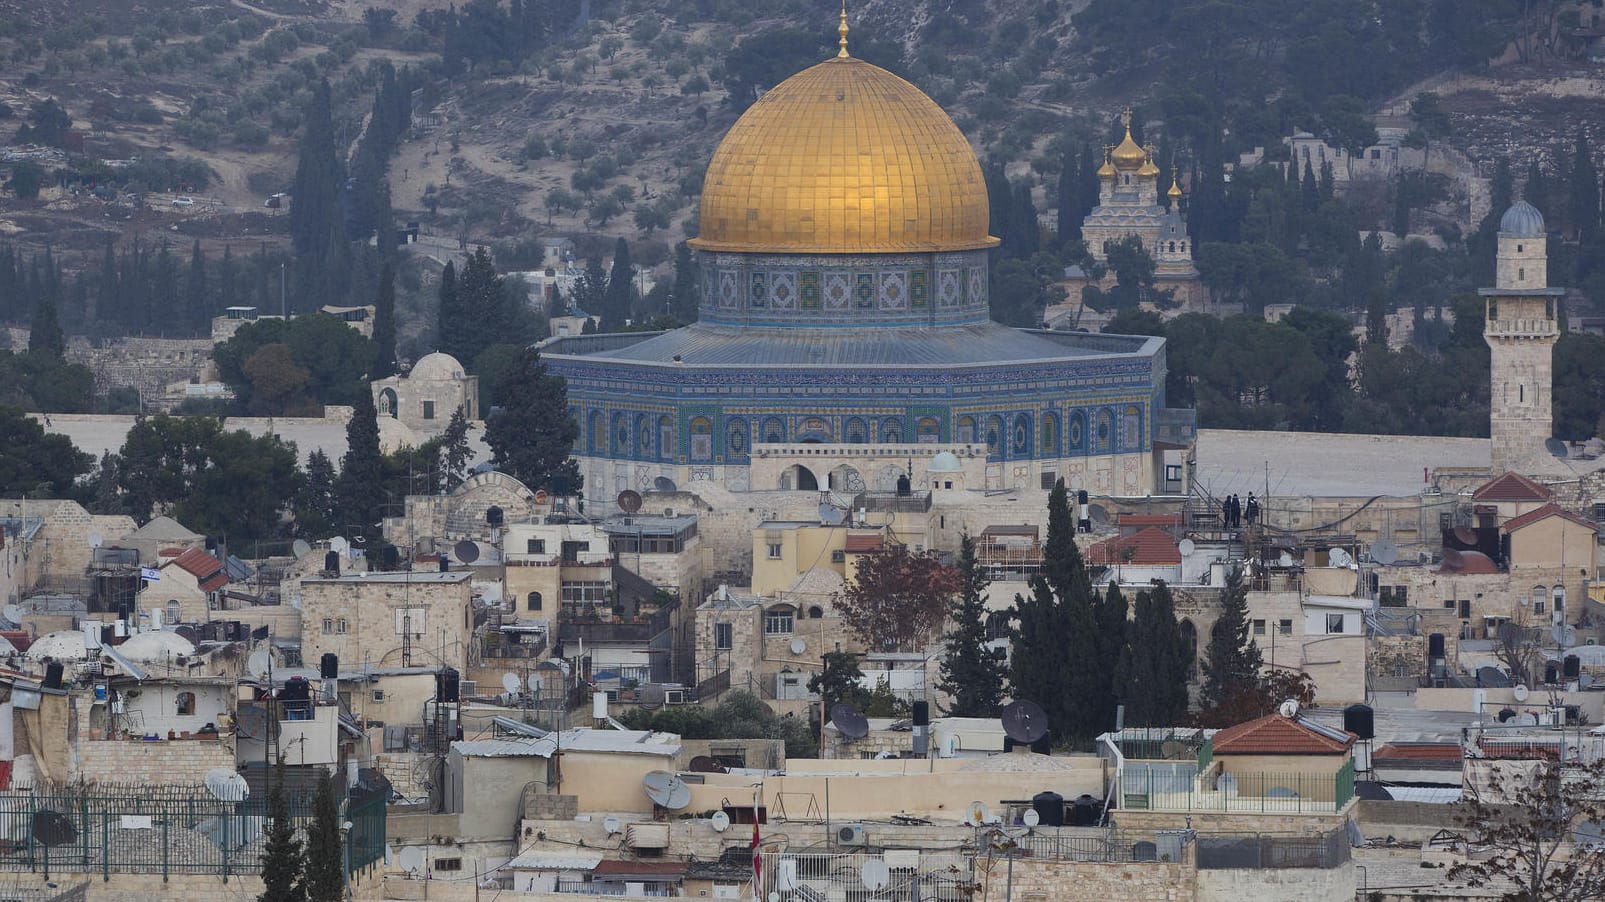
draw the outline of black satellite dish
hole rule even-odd
[[[32,834],[35,842],[48,848],[69,845],[76,842],[78,834],[72,819],[65,814],[46,809],[35,812],[32,821]]]
[[[1047,735],[1049,728],[1048,718],[1042,708],[1034,702],[1026,700],[1018,700],[1003,708],[1001,718],[1003,727],[1007,736],[1019,744],[1031,745]]]
[[[705,755],[693,757],[689,765],[689,770],[694,773],[726,773],[729,769],[716,759]]]
[[[474,541],[465,539],[455,543],[452,552],[458,561],[466,564],[476,562],[479,558],[480,554],[478,546]]]
[[[640,510],[642,505],[642,496],[636,491],[627,489],[619,493],[616,499],[617,505],[626,513],[634,513]]]
[[[1563,460],[1569,458],[1569,448],[1565,441],[1554,437],[1546,439],[1545,444],[1546,450],[1555,458]]]
[[[830,714],[830,719],[840,733],[846,737],[855,739],[865,737],[869,731],[868,722],[864,715],[851,705],[846,703],[839,703],[831,707]]]
[[[1467,527],[1457,527],[1453,529],[1453,535],[1456,541],[1462,545],[1472,548],[1476,547],[1479,537],[1475,529]]]

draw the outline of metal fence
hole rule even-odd
[[[993,828],[983,828],[977,832],[976,848],[997,858],[1011,854],[1017,859],[1027,859],[1113,863],[1166,862],[1181,861],[1191,831],[1142,831],[1122,830],[1111,827],[1039,827],[1026,834],[1010,837]]]
[[[756,897],[768,900],[774,892],[782,902],[824,902],[835,899],[879,899],[964,900],[972,898],[975,882],[973,856],[957,851],[889,850],[883,853],[762,853],[761,890]],[[871,888],[865,881],[866,865],[872,861],[883,863],[884,884]]]
[[[1128,762],[1122,769],[1119,784],[1119,807],[1130,810],[1243,812],[1248,813],[1331,813],[1341,811],[1354,797],[1354,763],[1346,762],[1334,773],[1268,772],[1221,772],[1216,764],[1195,775],[1193,763],[1153,762]]]
[[[222,801],[199,789],[152,787],[114,794],[96,788],[0,792],[0,871],[52,873],[94,873],[108,879],[111,873],[240,875],[260,873],[265,840],[265,800],[253,798],[240,804]],[[347,836],[349,869],[355,871],[383,857],[387,789],[363,791],[352,799],[345,818],[353,823]],[[302,832],[310,827],[314,813],[314,798],[306,796],[287,799],[291,818]]]
[[[1351,860],[1351,845],[1345,830],[1335,830],[1322,834],[1294,835],[1212,835],[1195,837],[1197,868],[1207,870],[1234,869],[1332,869]]]

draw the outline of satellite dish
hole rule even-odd
[[[793,638],[789,645],[790,650],[793,655],[802,655],[806,650],[806,642],[801,638]]]
[[[204,778],[205,787],[218,799],[227,802],[244,802],[249,796],[250,790],[246,779],[235,770],[225,767],[219,767],[208,771]]]
[[[101,533],[97,532],[90,532],[87,537],[88,546],[91,548],[100,548],[103,544],[103,537]]]
[[[640,705],[649,710],[654,710],[663,706],[666,702],[666,691],[662,685],[654,683],[641,687],[638,697]]]
[[[619,508],[627,513],[634,513],[640,510],[642,503],[642,498],[640,494],[633,490],[626,489],[618,494],[616,501]]]
[[[527,687],[530,692],[538,695],[542,687],[542,682],[540,678],[537,674],[531,674],[527,680]]]
[[[1509,724],[1513,726],[1537,726],[1537,717],[1532,714],[1522,714],[1510,719]]]
[[[480,555],[477,543],[465,539],[454,544],[452,551],[457,560],[463,563],[472,563],[478,560]]]
[[[74,822],[69,816],[52,810],[44,809],[34,813],[32,821],[32,836],[38,844],[48,848],[69,845],[77,841],[78,834]]]
[[[309,543],[301,539],[296,539],[292,544],[292,553],[298,559],[305,556],[311,552],[311,547]]]
[[[253,705],[245,705],[237,708],[235,720],[237,735],[246,738],[266,738],[269,724],[267,711],[261,707]]]
[[[1278,709],[1279,713],[1284,717],[1289,718],[1294,718],[1298,715],[1300,708],[1298,701],[1294,699],[1287,699],[1281,703]]]
[[[710,825],[715,832],[721,833],[727,830],[731,824],[731,820],[728,814],[723,811],[715,811],[710,818]]]
[[[1558,459],[1566,459],[1569,455],[1568,445],[1563,441],[1557,438],[1552,437],[1545,440],[1545,448],[1550,454]]]
[[[1453,536],[1457,542],[1463,545],[1475,547],[1478,541],[1478,536],[1476,530],[1466,527],[1457,527],[1452,530]]]
[[[420,848],[413,846],[402,847],[396,858],[402,870],[411,873],[415,873],[422,869],[424,857],[424,853]]]
[[[548,492],[544,489],[540,489],[535,492],[534,501],[537,505],[544,505],[548,503],[550,499]]]
[[[1332,548],[1329,554],[1329,565],[1338,568],[1349,568],[1353,563],[1353,559],[1345,549],[1339,548]]]
[[[1442,550],[1440,569],[1441,572],[1457,572],[1463,569],[1465,561],[1463,556],[1459,551],[1452,549],[1446,548]]]
[[[972,826],[979,826],[988,822],[990,815],[988,807],[982,801],[972,801],[966,809],[966,823]]]
[[[1040,814],[1034,808],[1025,810],[1022,816],[1022,821],[1025,826],[1030,827],[1034,827],[1040,825]]]
[[[647,773],[643,779],[643,785],[649,798],[658,806],[670,810],[678,810],[687,807],[691,800],[691,794],[688,786],[676,775],[667,771],[655,770]]]
[[[516,695],[520,692],[521,684],[517,675],[510,672],[502,674],[501,682],[505,692]]]
[[[1294,562],[1290,553],[1286,551],[1282,551],[1278,559],[1278,566],[1284,568],[1288,568],[1292,566]]]
[[[1088,511],[1088,517],[1093,524],[1100,527],[1107,527],[1110,523],[1110,517],[1108,511],[1103,505],[1097,504],[1089,504],[1087,509]]]
[[[863,738],[870,731],[867,719],[850,704],[839,703],[831,707],[830,720],[844,737],[854,739]]]
[[[0,608],[0,614],[4,619],[12,624],[21,626],[23,613],[19,606],[14,604],[7,604]]]
[[[268,677],[272,664],[272,655],[268,648],[260,647],[250,653],[247,660],[246,667],[247,671],[257,678],[262,679]]]
[[[603,825],[604,829],[609,835],[613,835],[619,832],[621,824],[620,819],[616,816],[610,815],[604,818]]]
[[[1193,554],[1195,550],[1195,544],[1193,540],[1184,538],[1178,544],[1178,551],[1183,557],[1187,557]]]
[[[1384,565],[1391,565],[1397,561],[1399,552],[1397,547],[1393,542],[1386,540],[1378,540],[1370,545],[1370,557],[1376,563]]]
[[[883,858],[871,858],[866,860],[862,866],[860,875],[863,884],[866,889],[872,892],[878,891],[886,887],[890,882],[890,869]]]
[[[818,506],[818,514],[821,525],[826,526],[840,526],[846,521],[847,512],[827,503],[823,503]]]
[[[1047,716],[1041,707],[1033,701],[1019,700],[1010,704],[1003,709],[1001,716],[1002,725],[1007,736],[1017,744],[1030,745],[1048,735],[1049,723]]]
[[[1508,676],[1499,667],[1489,666],[1482,666],[1477,669],[1476,676],[1477,681],[1480,686],[1491,688],[1506,688],[1512,685]]]
[[[689,770],[694,773],[724,773],[728,771],[727,767],[714,758],[705,755],[693,757],[689,764]]]
[[[1512,690],[1512,695],[1517,702],[1525,701],[1529,696],[1530,692],[1526,685],[1517,683]]]
[[[345,537],[337,536],[329,540],[329,549],[343,556],[350,557],[351,543]]]
[[[677,491],[677,485],[672,479],[663,476],[659,476],[654,479],[653,491],[660,493],[673,493]]]

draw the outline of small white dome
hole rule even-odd
[[[176,633],[164,630],[143,632],[131,637],[116,649],[131,661],[138,663],[162,662],[175,657],[192,655],[195,651],[194,645]]]
[[[962,472],[962,464],[954,453],[947,451],[942,451],[935,455],[932,459],[928,469],[929,473],[955,473]]]
[[[40,637],[32,643],[26,654],[27,658],[34,661],[40,661],[47,658],[65,661],[78,661],[85,658],[84,634],[80,631],[71,630],[53,632]]]
[[[461,363],[449,354],[434,352],[424,356],[413,367],[408,375],[409,379],[437,381],[458,380],[465,376],[465,370]]]
[[[1544,218],[1539,210],[1527,201],[1523,200],[1515,203],[1502,215],[1498,231],[1505,236],[1531,238],[1542,237],[1546,235]]]

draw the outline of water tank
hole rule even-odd
[[[320,678],[325,679],[336,679],[338,675],[338,656],[333,653],[323,653],[320,659]]]
[[[1428,638],[1428,658],[1441,658],[1445,656],[1445,641],[1444,634],[1440,633],[1431,633]]]
[[[459,701],[459,674],[456,669],[448,667],[435,673],[436,689],[436,701],[446,703],[454,703]]]
[[[340,556],[338,552],[332,550],[326,553],[324,560],[324,570],[333,573],[338,574],[340,570]]]
[[[1071,807],[1070,816],[1072,826],[1096,826],[1100,818],[1100,805],[1097,799],[1088,794],[1084,794],[1075,799]]]
[[[1567,681],[1576,680],[1580,674],[1580,660],[1578,656],[1574,654],[1567,654],[1564,659],[1564,676]]]
[[[1356,735],[1361,740],[1373,739],[1375,735],[1374,728],[1374,711],[1370,706],[1362,704],[1353,704],[1344,709],[1343,724],[1345,730]]]
[[[1051,791],[1044,791],[1032,797],[1032,807],[1039,816],[1039,826],[1046,826],[1056,827],[1063,826],[1064,820],[1064,800],[1062,795]]]
[[[64,666],[61,661],[53,661],[48,662],[45,678],[43,684],[44,688],[53,689],[63,689]]]
[[[504,523],[504,510],[498,506],[490,506],[486,512],[486,517],[487,525],[493,528],[500,528]]]
[[[1544,683],[1548,685],[1553,685],[1559,682],[1560,672],[1560,668],[1557,662],[1549,661],[1545,663],[1544,674]]]
[[[915,700],[912,706],[913,726],[928,726],[930,722],[929,702],[924,700]]]

